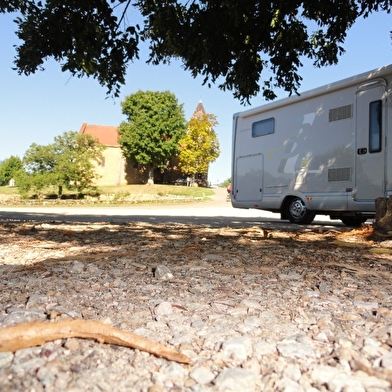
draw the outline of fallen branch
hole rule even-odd
[[[385,278],[390,279],[392,278],[392,274],[390,272],[386,271],[380,271],[368,269],[358,266],[351,265],[347,263],[332,262],[328,262],[323,265],[333,266],[334,267],[338,267],[355,274],[358,276],[370,276],[381,277]]]
[[[138,349],[169,360],[187,364],[192,362],[187,356],[156,342],[151,341],[136,334],[120,330],[97,321],[73,320],[65,320],[58,322],[38,322],[24,323],[13,326],[0,329],[0,352],[14,352],[20,349],[41,345],[49,341],[66,338],[80,338],[96,340],[101,343],[113,344]]]

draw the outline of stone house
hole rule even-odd
[[[101,165],[96,165],[96,172],[98,177],[94,184],[98,186],[115,186],[131,184],[146,184],[148,179],[148,174],[146,170],[135,162],[125,158],[122,153],[120,145],[118,142],[118,127],[114,126],[98,125],[83,123],[78,133],[81,134],[89,134],[97,139],[102,144],[106,147],[103,153],[103,160]],[[176,156],[171,161],[170,169],[162,172],[158,168],[155,174],[156,183],[171,183],[176,179],[181,176],[181,172],[176,163]]]
[[[99,177],[94,184],[100,186],[115,186],[131,184],[146,184],[148,179],[148,174],[146,170],[135,162],[133,162],[129,159],[124,158],[118,139],[118,126],[95,125],[83,123],[78,133],[81,134],[89,134],[98,139],[98,141],[107,148],[103,151],[103,160],[102,164],[96,166],[96,171]],[[162,183],[171,184],[177,179],[184,176],[179,167],[177,157],[173,157],[169,165],[169,169],[162,171],[157,168],[154,177],[156,183]],[[200,113],[206,114],[201,100],[198,104],[192,117]],[[196,176],[200,183],[206,182],[207,178],[207,172]]]
[[[78,133],[81,134],[89,134],[94,137],[97,138],[100,143],[106,146],[106,148],[103,152],[103,159],[102,164],[96,166],[96,171],[99,177],[95,183],[95,185],[109,185],[114,186],[127,184],[125,172],[126,161],[122,154],[121,148],[118,142],[118,127],[114,126],[94,125],[83,123]]]

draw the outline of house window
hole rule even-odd
[[[382,103],[381,99],[376,101],[370,102],[369,107],[369,152],[372,153],[381,152],[382,130]]]
[[[252,138],[273,134],[275,130],[275,118],[270,118],[256,122],[252,124]]]

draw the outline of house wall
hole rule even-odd
[[[94,181],[94,185],[99,186],[113,186],[133,184],[146,184],[148,180],[148,170],[129,159],[123,157],[121,148],[113,146],[107,146],[103,152],[104,162],[100,165],[95,165],[98,178]],[[168,169],[163,171],[156,169],[154,174],[155,182],[157,183],[170,184],[177,178],[184,176],[178,166],[178,158],[174,156]]]
[[[93,184],[97,186],[112,186],[132,184],[146,184],[148,180],[148,169],[145,169],[130,159],[123,158],[122,150],[118,142],[118,127],[83,123],[79,131],[79,134],[89,133],[107,148],[103,151],[104,161],[102,165],[95,165],[98,179]],[[185,174],[181,172],[178,161],[178,157],[174,156],[170,160],[167,170],[156,169],[154,173],[155,183],[170,184],[180,177],[185,177]],[[198,173],[195,177],[199,185],[207,186],[207,181],[208,173]],[[206,113],[200,100],[195,111],[193,116]]]
[[[111,186],[126,185],[127,183],[125,171],[126,163],[123,157],[121,149],[118,147],[112,147],[108,146],[103,152],[104,159],[102,164],[96,166],[96,170],[98,177],[94,184],[98,186]]]

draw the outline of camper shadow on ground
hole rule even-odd
[[[82,215],[24,212],[14,212],[0,211],[0,221],[7,222],[34,222],[41,223],[45,222],[58,223],[74,222],[83,223],[96,223],[100,222],[113,223],[117,224],[122,223],[143,222],[151,224],[184,224],[205,226],[217,228],[222,227],[232,227],[234,228],[243,227],[247,228],[255,226],[259,226],[268,230],[294,230],[323,228],[325,229],[332,228],[339,229],[347,226],[343,225],[339,220],[334,221],[324,220],[317,220],[317,215],[315,220],[310,225],[301,225],[293,224],[288,221],[280,220],[277,215],[277,219],[271,218],[254,217],[204,216],[159,216],[153,215],[149,216],[141,215],[118,215],[90,214]]]

